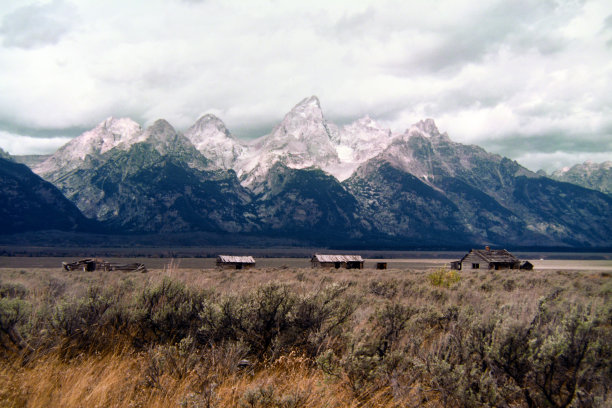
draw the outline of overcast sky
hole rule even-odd
[[[310,95],[318,95],[327,119],[342,126],[366,114],[397,132],[428,116],[456,142],[475,144],[516,160],[532,170],[551,170],[587,160],[598,162],[612,159],[612,1],[516,0],[494,1],[380,1],[303,1],[89,0],[0,0],[0,146],[13,154],[48,153],[108,117],[130,117],[145,126],[162,117],[182,132],[204,113],[216,113],[238,138],[250,138],[268,133],[297,102]]]

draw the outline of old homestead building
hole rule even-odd
[[[314,254],[311,259],[311,264],[313,268],[334,268],[359,269],[363,269],[364,261],[360,255],[330,255]]]
[[[454,269],[466,270],[485,269],[492,269],[496,270],[503,269],[519,269],[521,265],[520,260],[505,249],[493,250],[487,246],[485,249],[473,249],[460,260],[451,263],[451,268]]]
[[[217,258],[216,264],[218,268],[227,269],[245,269],[249,268],[254,267],[256,263],[255,259],[251,256],[237,256],[223,255],[219,255]]]

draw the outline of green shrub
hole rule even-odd
[[[398,282],[393,280],[394,281],[371,281],[369,285],[369,289],[372,294],[389,299],[393,298],[397,295],[399,288]]]
[[[457,283],[461,280],[461,277],[457,271],[453,270],[449,270],[445,268],[440,268],[427,275],[427,278],[431,285],[435,286],[439,286],[448,288]]]
[[[16,283],[2,283],[0,286],[0,298],[12,298],[25,299],[29,291],[22,284]]]
[[[27,320],[31,310],[31,306],[28,302],[21,299],[11,298],[0,298],[0,345],[5,348],[17,347],[18,348],[23,348],[27,345],[22,338],[21,327]]]
[[[135,318],[139,331],[138,340],[148,342],[158,342],[179,341],[191,335],[195,336],[200,325],[199,320],[200,314],[208,300],[209,294],[189,289],[182,283],[165,277],[157,286],[144,288],[136,302],[135,311]]]

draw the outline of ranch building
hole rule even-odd
[[[217,267],[223,269],[246,269],[254,267],[256,264],[255,259],[251,256],[240,256],[218,255],[216,263]]]
[[[355,269],[363,269],[364,265],[364,261],[360,255],[334,255],[314,254],[311,259],[311,264],[313,268],[333,268],[340,269],[338,268]]]
[[[459,261],[451,262],[451,269],[466,270],[470,270],[483,269],[488,270],[511,269],[519,269],[521,266],[521,261],[505,249],[491,249],[488,246],[484,249],[473,249]]]

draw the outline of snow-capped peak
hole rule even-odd
[[[350,124],[344,126],[340,129],[336,149],[340,160],[340,164],[330,169],[330,173],[341,181],[349,177],[359,165],[381,153],[388,146],[392,139],[392,135],[390,130],[381,126],[368,116],[365,116]]]
[[[205,114],[196,121],[184,134],[196,145],[206,139],[211,137],[216,138],[220,136],[223,137],[232,137],[222,120],[212,114]]]
[[[242,177],[244,186],[250,186],[262,180],[275,163],[280,162],[291,168],[303,168],[315,166],[327,171],[330,167],[335,165],[339,162],[338,155],[332,141],[335,128],[331,129],[323,115],[318,98],[314,95],[303,100],[295,106],[285,116],[281,123],[274,128],[272,132],[251,144],[251,150],[237,161],[237,172]]]
[[[436,125],[434,120],[430,118],[426,118],[428,119],[422,120],[413,125],[416,128],[420,130],[425,134],[433,136],[440,135],[440,133]]]
[[[244,152],[245,148],[239,141],[234,138],[221,120],[213,114],[205,114],[194,123],[184,134],[193,144],[215,167],[227,169],[232,168],[237,158]]]
[[[309,139],[323,137],[329,140],[331,136],[318,99],[315,95],[302,100],[287,113],[280,124],[272,131],[270,140],[283,140],[289,138],[294,138],[300,140],[305,137]]]
[[[48,159],[34,168],[34,171],[39,174],[47,174],[61,169],[65,171],[76,168],[89,155],[95,156],[100,155],[118,146],[124,146],[127,148],[138,141],[138,139],[142,132],[141,126],[130,118],[117,118],[109,117],[98,125],[93,129],[85,132],[72,140],[62,147],[53,155]]]
[[[300,101],[287,115],[298,115],[304,117],[321,120],[323,120],[323,115],[319,99],[314,95]]]

